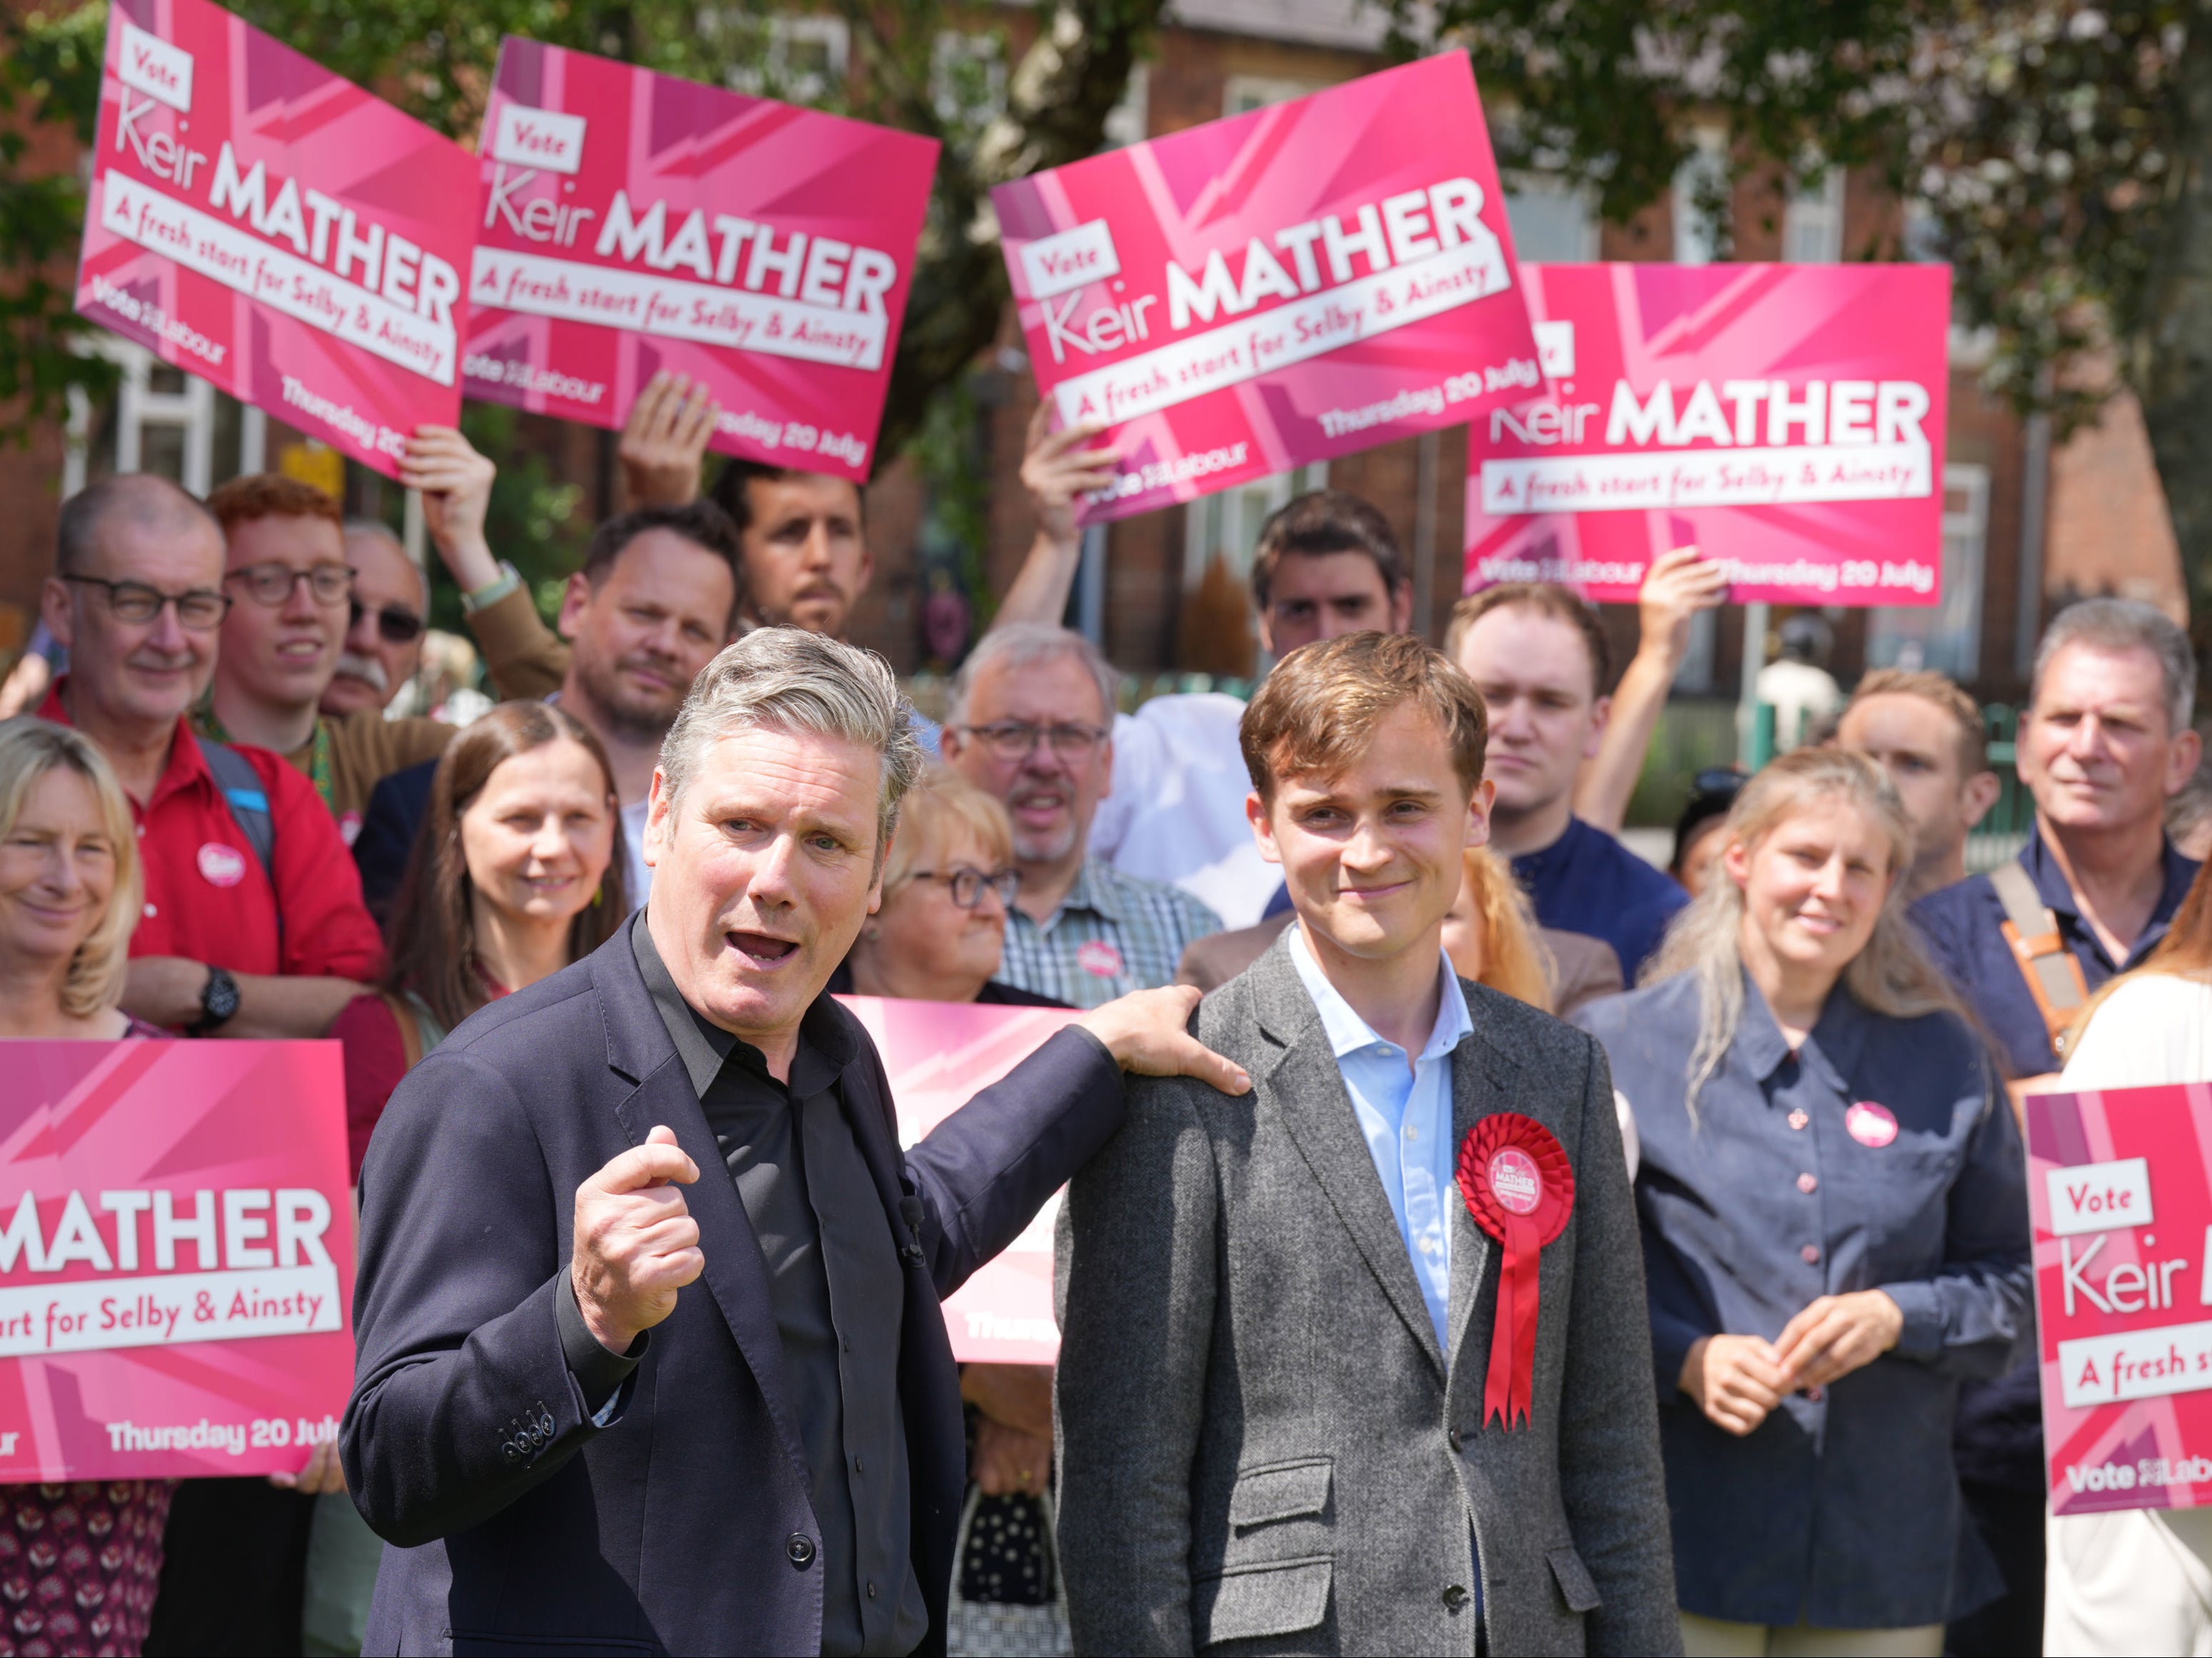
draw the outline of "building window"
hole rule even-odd
[[[1117,149],[1144,141],[1148,136],[1148,65],[1139,63],[1132,65],[1123,94],[1108,115],[1104,125],[1102,149]]]
[[[777,15],[759,23],[759,48],[755,60],[732,71],[729,80],[735,89],[754,95],[767,96],[801,104],[814,103],[841,90],[847,77],[850,39],[847,23],[842,18],[814,15]]]
[[[1296,495],[1327,487],[1328,463],[1318,462],[1199,498],[1187,505],[1185,587],[1195,590],[1212,561],[1219,556],[1239,581],[1249,578],[1259,531],[1267,517]]]
[[[1672,214],[1674,228],[1674,262],[1689,266],[1711,264],[1720,257],[1725,229],[1724,215],[1716,210],[1717,197],[1724,197],[1729,185],[1725,135],[1717,129],[1700,129],[1696,137],[1696,147],[1676,173],[1672,191]]]
[[[1817,184],[1793,193],[1785,210],[1782,252],[1785,261],[1795,264],[1828,264],[1840,262],[1844,255],[1845,177],[1842,168],[1830,167]]]
[[[1304,96],[1322,89],[1321,83],[1284,78],[1233,74],[1225,78],[1223,112],[1224,117],[1238,115]]]
[[[1979,674],[1980,604],[1988,525],[1990,475],[1985,465],[1947,465],[1943,476],[1942,600],[1936,607],[1875,607],[1869,615],[1867,654],[1868,666],[1936,670],[1969,683]]]
[[[1513,179],[1506,185],[1505,200],[1516,259],[1521,263],[1570,264],[1594,262],[1598,257],[1599,226],[1588,193],[1561,180],[1540,175],[1528,175]]]

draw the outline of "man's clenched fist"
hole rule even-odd
[[[613,1353],[626,1353],[640,1333],[663,1321],[673,1311],[679,1289],[697,1278],[704,1266],[698,1228],[678,1186],[696,1181],[700,1170],[666,1126],[655,1126],[644,1144],[618,1155],[578,1187],[575,1199],[572,1278],[580,1309],[593,1337]]]

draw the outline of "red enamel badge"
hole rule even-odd
[[[1495,1416],[1509,1428],[1528,1422],[1532,1404],[1534,1362],[1539,1304],[1540,1248],[1559,1236],[1570,1217],[1575,1192],[1572,1166],[1554,1135],[1540,1123],[1524,1114],[1508,1113],[1485,1117],[1473,1127],[1463,1141],[1457,1164],[1457,1181],[1472,1218],[1503,1248],[1498,1303],[1485,1394],[1485,1424]]]

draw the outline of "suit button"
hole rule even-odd
[[[1461,1610],[1467,1603],[1469,1598],[1468,1591],[1462,1586],[1454,1584],[1443,1590],[1443,1602],[1448,1610],[1455,1612]]]
[[[803,1570],[811,1563],[816,1554],[816,1546],[812,1540],[802,1533],[793,1533],[787,1540],[787,1555],[795,1568]]]
[[[1448,1430],[1448,1441],[1452,1453],[1458,1454],[1463,1450],[1463,1438],[1461,1430],[1455,1426]]]

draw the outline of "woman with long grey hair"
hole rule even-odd
[[[2000,1373],[2029,1327],[2030,1254],[2021,1139],[1981,1042],[1911,932],[1899,904],[1912,839],[1893,787],[1863,756],[1805,749],[1776,762],[1747,782],[1730,811],[1706,890],[1674,922],[1637,992],[1585,1008],[1577,1020],[1601,1041],[1641,1136],[1638,1197],[1685,1647],[1688,1653],[1940,1652],[1944,1624],[2001,1589],[1991,1562],[1965,1543],[1948,1443],[1960,1382]]]

